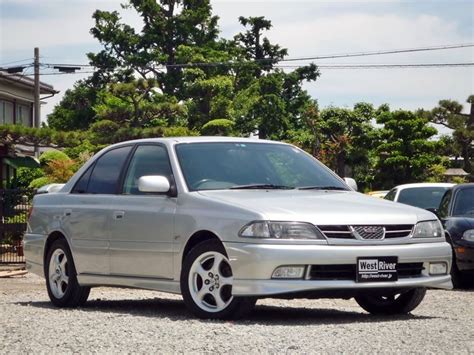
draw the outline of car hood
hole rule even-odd
[[[437,217],[429,211],[406,205],[368,196],[352,191],[289,190],[209,190],[199,192],[200,195],[258,213],[266,220],[295,221],[302,221],[320,225],[355,224],[413,224],[422,220],[433,220]]]

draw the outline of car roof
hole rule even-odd
[[[117,145],[128,143],[135,143],[154,142],[169,143],[173,144],[180,143],[200,143],[225,142],[260,143],[283,144],[287,143],[277,141],[265,140],[254,138],[231,137],[213,136],[193,136],[191,137],[173,137],[153,138],[149,138],[134,140],[123,142],[117,143]]]
[[[474,183],[462,183],[464,184],[459,184],[454,187],[453,186],[453,190],[460,190],[468,188],[470,188],[474,187]]]
[[[449,188],[454,186],[457,184],[451,183],[412,183],[408,184],[405,184],[399,185],[395,187],[396,189],[400,190],[412,188],[418,188],[437,187],[444,187]]]

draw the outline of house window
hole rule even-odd
[[[31,110],[30,106],[22,104],[17,104],[17,109],[16,124],[21,125],[27,126],[31,126]]]
[[[0,100],[0,124],[13,124],[14,122],[14,106],[12,102],[3,100]]]

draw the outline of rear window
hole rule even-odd
[[[425,209],[430,208],[438,208],[441,200],[446,191],[450,188],[448,187],[421,187],[419,188],[409,188],[401,190],[399,194],[397,202],[398,202]]]

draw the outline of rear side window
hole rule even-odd
[[[80,178],[75,185],[72,191],[72,193],[86,193],[87,191],[90,176],[94,167],[92,164]]]
[[[107,152],[97,160],[90,177],[87,189],[87,193],[98,194],[114,194],[118,192],[120,176],[123,167],[132,148],[132,146],[127,146],[125,147],[117,148]]]

